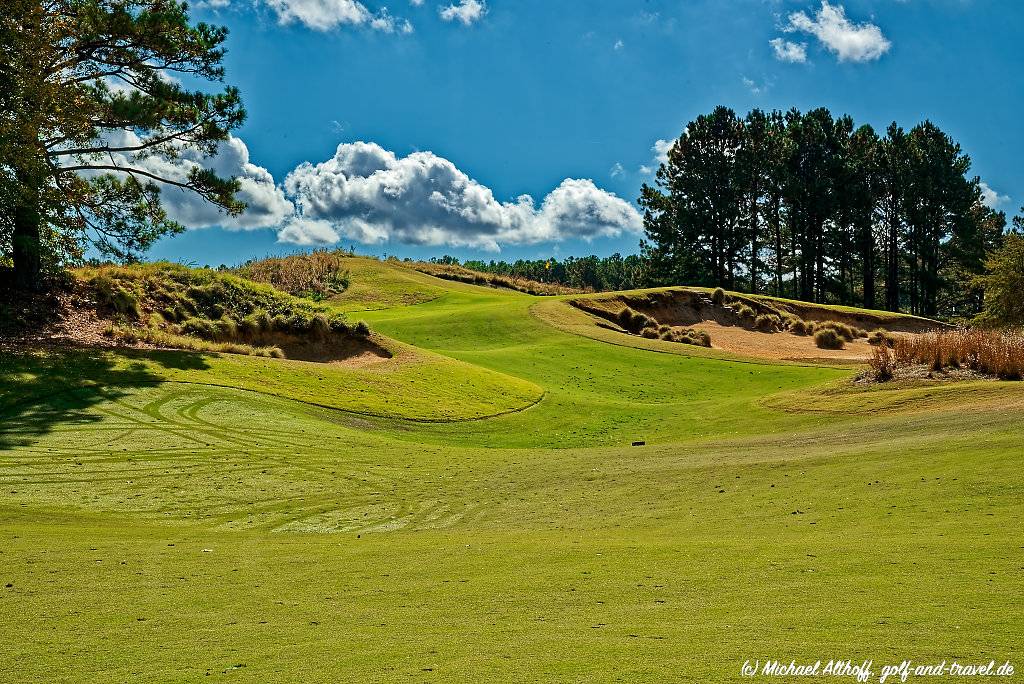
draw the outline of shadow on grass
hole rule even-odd
[[[18,446],[25,446],[59,426],[85,425],[100,420],[101,416],[88,410],[97,404],[122,397],[133,387],[158,384],[164,381],[145,360],[170,369],[202,370],[210,368],[203,355],[189,352],[121,350],[115,351],[98,348],[45,348],[34,350],[0,352],[0,452]],[[126,365],[122,362],[125,357],[138,359]]]

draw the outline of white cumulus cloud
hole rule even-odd
[[[294,208],[267,169],[251,163],[247,146],[241,139],[231,136],[228,140],[220,142],[215,156],[207,157],[192,149],[179,149],[177,158],[158,156],[135,158],[128,153],[115,153],[96,160],[96,164],[107,164],[112,161],[114,165],[141,170],[175,182],[185,182],[193,168],[206,168],[212,170],[222,177],[237,177],[241,187],[236,197],[249,206],[239,217],[227,215],[192,191],[157,182],[161,189],[161,201],[170,218],[189,228],[201,228],[218,226],[231,230],[249,230],[276,227],[294,213]],[[111,147],[130,147],[140,145],[141,139],[130,131],[113,131],[104,135],[103,141]],[[153,180],[139,175],[139,181],[147,182]],[[83,173],[90,175],[105,173],[88,171]]]
[[[459,0],[459,2],[443,7],[439,8],[439,13],[442,19],[446,21],[457,21],[467,26],[481,19],[487,11],[486,3],[481,0]]]
[[[659,164],[666,163],[668,160],[668,153],[676,142],[673,140],[658,139],[651,148],[655,153],[655,161]]]
[[[657,139],[651,149],[654,155],[652,164],[644,164],[639,167],[639,172],[643,175],[650,175],[656,172],[658,168],[661,164],[667,163],[668,159],[668,154],[675,142],[674,140]]]
[[[989,186],[986,182],[981,181],[979,185],[981,192],[981,200],[984,205],[996,211],[1010,201],[1010,197],[1006,195],[1002,195]]]
[[[357,0],[263,0],[265,4],[275,11],[281,24],[297,22],[315,30],[326,31],[345,25],[370,28],[386,33],[410,33],[412,28],[408,21],[396,19],[385,8],[375,13]]]
[[[587,240],[641,231],[643,222],[633,205],[611,193],[598,189],[590,179],[567,179],[545,197],[538,208],[530,195],[522,195],[510,202],[498,201],[490,189],[468,176],[450,161],[429,152],[417,152],[402,158],[374,143],[354,142],[340,145],[332,158],[318,164],[304,163],[291,172],[284,182],[285,191],[295,204],[298,216],[280,231],[279,240],[304,244],[322,244],[343,238],[370,244],[392,241],[409,244],[461,246],[498,251],[503,244],[527,244],[577,238]]]
[[[829,50],[837,56],[839,61],[862,62],[877,60],[891,48],[891,43],[882,33],[880,27],[867,22],[856,24],[848,20],[843,5],[832,5],[826,0],[822,0],[821,7],[813,18],[805,12],[801,11],[790,14],[788,24],[784,29],[787,32],[802,32],[815,37]],[[793,43],[783,42],[783,49],[789,54],[797,55],[799,51],[791,51]],[[780,48],[775,39],[772,43],[778,57]],[[804,61],[797,59],[791,59],[788,61]]]
[[[776,58],[781,61],[796,63],[805,63],[807,59],[806,52],[806,44],[787,41],[780,38],[774,38],[769,43],[773,49]]]
[[[296,217],[290,218],[278,232],[278,241],[303,246],[320,246],[336,244],[340,240],[340,236],[334,229],[329,221]]]

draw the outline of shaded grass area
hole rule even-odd
[[[544,390],[530,382],[396,344],[396,360],[378,367],[350,368],[342,365],[266,359],[228,354],[138,350],[54,350],[4,355],[0,360],[0,417],[7,411],[31,411],[53,415],[53,421],[61,421],[61,411],[46,408],[68,390],[86,386],[115,391],[120,387],[171,381],[239,388],[363,415],[424,421],[467,420],[523,409],[539,400]],[[7,425],[14,424],[14,416],[7,415]]]
[[[68,411],[45,392],[47,359],[4,360],[0,462],[0,630],[0,660],[21,679],[55,681],[549,681],[740,681],[740,664],[755,659],[1020,660],[1024,641],[1024,473],[1019,466],[1022,395],[1008,382],[853,387],[850,369],[744,361],[720,352],[639,338],[632,348],[568,333],[578,321],[548,301],[544,320],[530,313],[536,299],[515,293],[457,289],[429,302],[368,314],[377,329],[420,348],[385,373],[252,358],[188,355],[195,367],[147,353],[100,355],[94,366],[68,359],[48,373],[64,382],[118,389]],[[500,418],[442,426],[361,416],[297,402],[346,404],[357,388],[385,415],[464,415],[545,395],[540,404]],[[14,394],[52,414],[38,430]],[[123,371],[156,376],[153,384],[133,386]],[[624,446],[638,435],[653,444],[638,448]]]

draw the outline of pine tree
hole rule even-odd
[[[235,197],[239,183],[198,167],[183,178],[155,172],[156,165],[141,163],[153,158],[173,163],[187,151],[209,156],[246,117],[237,89],[230,87],[213,94],[185,89],[174,75],[220,82],[226,29],[190,23],[186,5],[175,0],[7,0],[0,21],[0,70],[4,103],[0,126],[0,170],[3,192],[10,196],[0,216],[0,230],[12,258],[16,286],[38,289],[44,264],[74,259],[90,244],[103,254],[126,260],[137,256],[163,235],[181,231],[184,227],[169,219],[160,202],[160,187],[172,186],[193,192],[233,215],[245,208]]]

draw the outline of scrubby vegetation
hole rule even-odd
[[[202,352],[219,352],[273,358],[286,358],[283,350],[276,346],[255,346],[248,344],[233,342],[217,342],[185,335],[173,334],[154,327],[137,327],[126,325],[111,324],[103,331],[106,336],[127,344],[143,342],[160,347]]]
[[[705,331],[693,328],[672,327],[665,326],[669,330],[657,331],[655,336],[663,340],[685,344],[704,347],[712,347],[710,335]],[[653,328],[646,328],[645,333]]]
[[[872,351],[872,355],[869,364],[873,371],[875,379],[880,382],[888,381],[894,377],[895,367],[895,362],[892,354],[890,353],[888,345],[883,344],[875,347]]]
[[[895,342],[895,336],[883,330],[879,329],[873,331],[868,335],[867,342],[873,346],[883,346],[892,347]]]
[[[105,332],[108,336],[128,342],[144,342],[167,347],[272,356],[283,356],[278,343],[285,337],[322,341],[331,336],[367,337],[371,333],[365,323],[352,324],[342,315],[327,308],[284,293],[268,285],[253,282],[232,274],[206,269],[192,269],[169,262],[141,266],[89,268],[77,272],[82,287],[93,294],[99,316],[112,320]]]
[[[880,345],[875,348],[870,364],[876,379],[885,380],[892,377],[896,369],[923,366],[932,371],[943,371],[951,369],[965,369],[1006,380],[1019,380],[1024,378],[1024,330],[986,330],[961,328],[956,330],[927,333],[922,335],[901,337],[895,340],[891,352],[888,345]]]
[[[728,292],[721,288],[671,288],[588,296],[570,299],[570,305],[615,323],[623,330],[642,337],[668,339],[659,327],[665,324],[685,330],[700,326],[702,321],[769,334],[787,332],[799,336],[813,335],[818,348],[843,350],[847,344],[869,336],[865,326],[876,330],[875,338],[891,340],[890,326],[897,331],[919,331],[942,324],[918,317],[839,306],[834,307]],[[691,337],[692,343],[705,344],[702,333]]]
[[[798,318],[788,319],[788,328],[790,332],[796,335],[804,336],[813,333],[813,326]]]
[[[630,307],[626,307],[619,311],[615,318],[619,325],[624,329],[635,334],[641,332],[646,326],[656,327],[656,322],[651,326],[652,320],[646,315],[634,310]]]
[[[759,330],[765,332],[773,332],[780,328],[783,324],[782,319],[777,316],[769,314],[759,314],[754,321],[754,327]]]
[[[818,347],[824,349],[837,350],[845,348],[845,340],[834,328],[822,328],[814,332],[814,339],[815,343]]]
[[[830,320],[805,325],[816,335],[817,342],[817,333],[829,330],[833,331],[838,338],[845,342],[852,342],[858,338],[863,338],[868,336],[866,331],[837,321]]]
[[[341,293],[349,287],[350,275],[344,261],[352,254],[341,250],[315,250],[311,252],[281,257],[272,257],[249,261],[234,270],[236,274],[246,279],[271,285],[280,290],[299,297],[304,297],[319,301]]]
[[[471,284],[510,289],[533,295],[545,296],[567,294],[580,294],[591,290],[573,288],[553,283],[546,283],[514,276],[491,273],[486,273],[469,269],[454,263],[408,262],[406,265],[420,272],[439,278]]]
[[[711,337],[706,331],[682,326],[672,326],[660,323],[652,316],[635,310],[628,306],[621,309],[614,314],[603,308],[594,306],[588,306],[585,300],[579,300],[572,303],[577,307],[606,319],[614,322],[625,331],[649,339],[659,339],[667,341],[706,347],[711,347]]]
[[[739,318],[749,322],[756,320],[756,312],[750,305],[738,300],[729,305]]]

